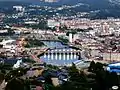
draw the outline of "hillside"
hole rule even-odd
[[[84,4],[80,6],[74,8],[75,12],[89,12],[91,13],[90,16],[91,17],[99,17],[97,18],[102,17],[120,17],[120,0],[58,0],[58,2],[50,3],[45,2],[42,0],[14,0],[10,1],[12,0],[7,1],[7,0],[2,1],[0,0],[0,7],[2,8],[4,7],[9,8],[13,6],[14,5],[23,5],[36,4],[41,6],[45,6],[48,5],[46,6],[58,7],[62,5],[74,5],[80,3]],[[99,12],[94,12],[97,11]],[[90,12],[92,11],[92,13]]]

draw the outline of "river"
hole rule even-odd
[[[51,49],[46,52],[48,53],[45,53],[42,57],[41,55],[40,59],[48,64],[56,65],[61,66],[71,66],[72,63],[78,61],[79,57],[79,53],[78,52],[74,52],[76,53],[73,52],[77,50],[71,48],[67,45],[65,45],[61,42],[57,41],[43,41],[44,44],[49,48]]]

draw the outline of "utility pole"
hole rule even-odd
[[[110,51],[110,63],[111,61],[111,49]]]

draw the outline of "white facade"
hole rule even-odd
[[[4,41],[0,42],[0,45],[3,45],[3,48],[7,50],[5,51],[11,51],[9,52],[15,53],[16,45],[11,44],[16,41],[14,40],[5,40],[7,41],[3,40]]]
[[[0,33],[7,33],[9,31],[7,30],[0,30]]]
[[[13,6],[13,10],[14,9],[17,11],[24,11],[24,8],[21,6]]]
[[[26,21],[25,24],[38,24],[40,22],[30,21]]]
[[[16,40],[2,40],[4,41],[0,42],[1,45],[6,45],[7,43],[11,43],[15,41]]]
[[[73,41],[72,33],[69,33],[69,42],[72,43]]]
[[[56,26],[60,26],[60,22],[58,22],[54,20],[48,20],[48,27],[51,27],[52,28]]]
[[[79,34],[74,34],[73,37],[73,41],[76,41],[74,40],[79,39]]]
[[[112,52],[104,52],[103,54],[102,52],[103,60],[112,61],[120,61],[120,53]]]
[[[49,2],[50,3],[59,1],[57,0],[45,0],[45,2]]]

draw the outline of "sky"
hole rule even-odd
[[[0,0],[1,1],[39,1],[37,0]]]
[[[42,0],[0,0],[1,1],[20,1],[31,2],[38,2]]]
[[[31,2],[36,2],[41,0],[0,0],[1,1],[20,1]]]
[[[22,1],[20,0],[0,0],[1,1]]]
[[[0,0],[1,1],[41,1],[39,0]]]

